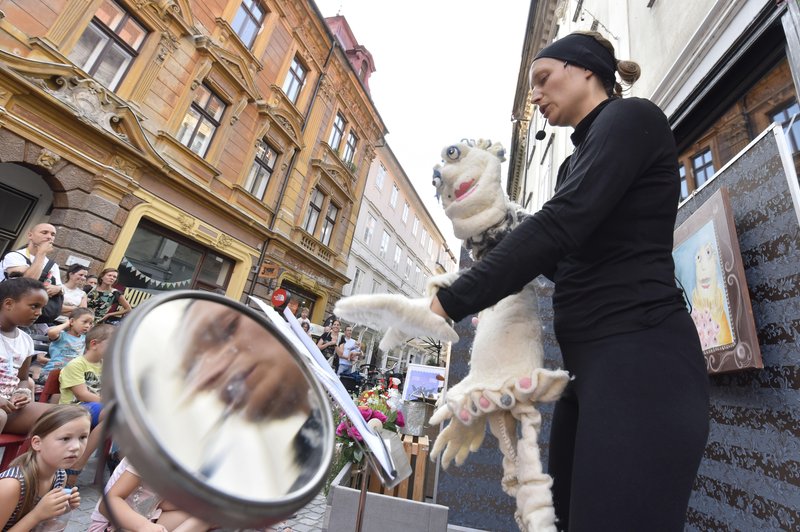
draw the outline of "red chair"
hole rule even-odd
[[[5,471],[13,459],[17,457],[23,450],[23,446],[28,440],[27,436],[15,434],[2,433],[4,434],[0,434],[0,445],[3,449],[3,454],[2,459],[0,462],[0,471]]]
[[[60,395],[60,382],[59,384],[60,369],[53,369],[49,373],[39,397],[38,402],[49,403],[51,398],[55,395]]]

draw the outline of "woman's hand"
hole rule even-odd
[[[63,488],[54,488],[45,494],[33,510],[36,514],[37,520],[40,522],[63,514],[67,510],[69,498],[73,495],[64,494]]]
[[[31,398],[30,394],[26,393],[19,393],[15,391],[12,395],[12,403],[16,410],[22,409],[26,406],[31,402]]]
[[[1,409],[6,412],[9,413],[15,412],[17,409],[15,405],[9,400],[4,398],[0,398],[0,409]]]

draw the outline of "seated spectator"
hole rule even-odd
[[[110,339],[116,328],[106,324],[101,324],[93,327],[86,335],[86,345],[84,354],[70,361],[61,371],[59,376],[60,394],[59,404],[78,404],[90,411],[92,428],[84,455],[78,460],[71,470],[67,470],[68,478],[67,486],[73,486],[82,468],[98,445],[101,435],[101,425],[104,418],[101,399],[101,386],[102,364]]]
[[[43,283],[35,279],[21,277],[9,279],[0,283],[0,431],[18,434],[27,434],[41,415],[53,405],[32,402],[33,394],[32,382],[28,376],[30,362],[34,352],[34,344],[30,336],[19,328],[35,323],[48,299]]]
[[[80,264],[73,264],[68,269],[66,275],[66,280],[64,283],[64,299],[62,309],[62,315],[56,321],[60,323],[66,322],[71,312],[77,308],[87,308],[87,295],[83,288],[88,274],[88,269]]]
[[[110,527],[109,516],[109,506],[116,520],[116,524],[125,530],[133,530],[143,532],[162,532],[166,531],[193,532],[202,532],[210,529],[209,525],[178,509],[142,483],[141,478],[129,463],[124,457],[114,471],[105,488],[108,507],[102,499],[99,500],[91,516],[92,520],[87,532],[104,532],[118,529]]]
[[[88,308],[94,311],[95,317],[95,323],[101,323],[105,322],[110,323],[118,322],[120,318],[129,312],[132,308],[123,295],[113,286],[117,279],[118,275],[118,270],[114,268],[106,268],[101,273],[99,277],[99,284],[87,295],[88,301]]]
[[[94,319],[92,311],[88,309],[79,307],[72,311],[67,322],[61,324],[48,329],[48,337],[50,341],[48,357],[39,356],[38,361],[45,363],[39,376],[38,383],[43,384],[52,369],[61,369],[74,359],[84,354],[86,343],[86,335],[92,327]]]

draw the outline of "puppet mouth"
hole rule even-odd
[[[475,190],[477,187],[475,184],[476,180],[474,179],[461,183],[458,187],[454,192],[455,198],[457,202],[463,199]]]

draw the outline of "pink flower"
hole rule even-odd
[[[402,411],[398,410],[397,412],[397,416],[395,422],[395,424],[399,427],[404,427],[405,423],[404,422],[404,417]]]
[[[347,430],[347,425],[345,422],[341,422],[338,426],[336,430],[336,435],[342,437],[346,436]]]
[[[363,441],[363,439],[359,432],[356,428],[351,426],[347,428],[347,436],[348,436],[353,439],[359,441]]]
[[[381,411],[375,410],[372,413],[372,419],[377,419],[382,423],[386,422],[387,418],[385,414],[384,415]]]
[[[369,408],[365,407],[359,407],[359,410],[361,414],[365,421],[367,421],[373,417],[373,410]]]

